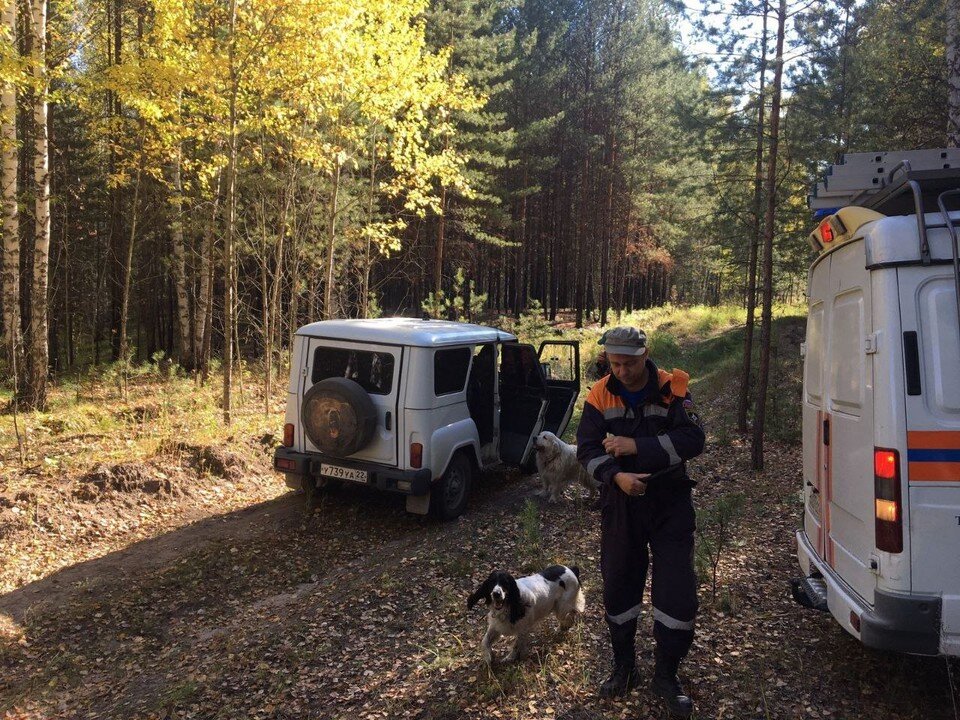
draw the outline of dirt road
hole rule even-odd
[[[600,593],[597,514],[572,495],[558,506],[529,501],[535,488],[531,479],[493,473],[480,482],[466,517],[442,525],[406,514],[400,500],[349,486],[326,496],[313,516],[305,516],[301,497],[276,491],[276,498],[239,510],[176,524],[158,535],[47,575],[0,596],[0,612],[10,627],[0,646],[0,716],[7,718],[566,718],[661,717],[661,707],[644,688],[621,702],[599,701],[594,690],[609,668]],[[700,718],[955,718],[944,660],[880,654],[863,648],[825,616],[801,609],[789,598],[788,579],[797,573],[792,536],[800,515],[797,448],[773,448],[767,473],[755,476],[744,471],[746,452],[735,443],[713,449],[692,468],[700,480],[698,503],[704,508],[725,492],[743,491],[748,497],[732,548],[722,557],[718,597],[701,585],[702,611],[695,648],[684,670]],[[490,570],[530,571],[555,561],[581,566],[588,597],[587,616],[563,639],[552,624],[534,637],[534,653],[523,662],[486,669],[478,659],[484,612],[466,610],[465,599]],[[645,671],[652,661],[649,613],[643,617],[640,662]]]

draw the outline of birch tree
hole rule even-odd
[[[30,320],[28,327],[29,351],[29,373],[25,390],[25,404],[32,409],[45,409],[47,401],[47,379],[49,368],[48,327],[48,284],[50,233],[50,207],[48,109],[49,82],[46,57],[47,37],[47,0],[30,0],[31,18],[31,43],[32,105],[34,142],[33,155],[34,213],[35,225],[33,249],[33,280],[31,289]]]
[[[2,209],[3,257],[2,278],[3,336],[2,340],[3,352],[12,368],[19,369],[16,355],[19,351],[21,325],[20,308],[20,255],[19,224],[17,195],[18,153],[16,129],[18,58],[16,47],[17,29],[17,0],[4,0],[2,20],[3,35],[0,39],[0,61],[2,69],[2,104],[0,108],[0,143],[3,157],[2,174]]]

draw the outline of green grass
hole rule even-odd
[[[10,474],[17,475],[25,468],[33,467],[50,476],[87,471],[98,463],[112,464],[149,460],[174,442],[185,440],[194,445],[228,446],[243,453],[246,446],[235,438],[253,438],[280,433],[286,396],[286,366],[273,384],[269,416],[264,411],[262,376],[255,375],[246,367],[235,375],[233,423],[228,427],[223,423],[221,406],[222,378],[212,374],[205,386],[191,378],[175,373],[166,378],[155,365],[147,364],[128,377],[125,387],[118,383],[115,370],[110,366],[53,382],[48,385],[48,408],[42,412],[20,412],[16,420],[20,436],[24,439],[26,456],[23,465],[19,462],[13,413],[0,413],[0,437],[10,440],[0,447],[1,459],[11,461],[0,466],[0,487]]]
[[[741,306],[685,306],[665,305],[622,315],[618,322],[613,315],[609,324],[630,325],[644,329],[648,336],[652,360],[663,369],[681,368],[691,375],[690,390],[709,431],[717,442],[726,442],[735,429],[737,396],[741,384],[742,360],[746,311]],[[770,438],[797,444],[800,440],[799,409],[802,363],[797,345],[803,336],[806,312],[805,306],[779,305],[773,308],[771,355],[771,370],[768,392],[766,428]],[[596,325],[559,331],[537,319],[523,318],[511,326],[521,340],[536,345],[547,339],[579,340],[583,390],[563,439],[572,442],[582,409],[582,403],[591,381],[586,379],[586,371],[600,350],[597,341],[605,328]],[[755,387],[759,358],[760,315],[755,321],[751,390]]]

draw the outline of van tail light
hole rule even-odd
[[[903,549],[903,529],[899,455],[896,450],[875,448],[874,457],[875,511],[875,524],[876,546],[879,550],[899,554]]]
[[[410,448],[410,464],[412,468],[422,468],[422,463],[423,447],[421,443],[411,443]]]
[[[290,423],[284,424],[283,437],[283,446],[288,447],[292,447],[294,444],[294,424]]]

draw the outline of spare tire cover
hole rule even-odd
[[[372,400],[364,389],[356,382],[346,378],[334,377],[325,379],[315,384],[305,393],[301,409],[301,421],[308,438],[321,452],[337,456],[347,456],[357,452],[370,442],[376,429],[377,411]]]

